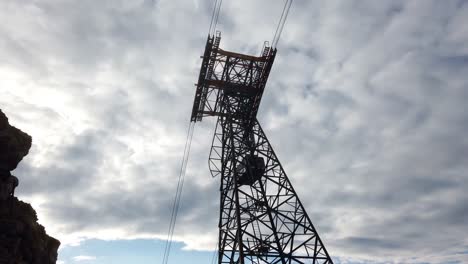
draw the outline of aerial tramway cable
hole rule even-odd
[[[214,35],[219,17],[220,10],[222,3],[223,0],[216,0],[215,3],[213,10],[209,31],[209,35]]]
[[[218,242],[216,242],[215,248],[214,248],[212,257],[211,264],[216,264],[217,256],[218,246]]]
[[[217,7],[216,9],[218,1],[219,0],[216,0],[215,3],[213,10],[212,16],[211,18],[210,25],[209,29],[208,34],[211,35],[211,31],[213,30],[211,30],[213,26],[215,14]]]
[[[178,211],[180,207],[180,202],[185,178],[186,170],[189,158],[190,149],[194,131],[195,123],[190,121],[188,130],[187,135],[180,171],[174,200],[169,228],[163,258],[163,263],[166,264],[168,263],[169,256],[173,239],[173,235],[177,218]]]
[[[292,4],[293,0],[286,0],[283,9],[280,19],[273,38],[272,43],[272,48],[275,49],[281,36],[285,23],[286,20],[289,13],[290,8]]]
[[[172,209],[170,223],[168,231],[162,263],[167,264],[169,257],[172,244],[175,227],[182,194],[186,171],[187,166],[188,162],[191,145],[195,124],[195,122],[190,122],[189,125],[181,166],[179,174],[177,186]],[[218,20],[221,6],[223,0],[216,0],[214,6],[210,24],[209,34],[214,34]]]

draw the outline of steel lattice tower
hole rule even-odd
[[[218,31],[215,35],[208,35],[195,96],[191,118],[192,122],[201,121],[204,116],[217,116],[218,118],[209,159],[209,165],[212,176],[221,176],[220,193],[219,240],[218,263],[237,263],[241,264],[254,263],[308,263],[333,263],[319,236],[281,165],[256,117],[260,102],[277,51],[265,43],[260,57],[226,51],[219,48],[221,36]]]

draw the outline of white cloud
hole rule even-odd
[[[81,255],[73,257],[73,260],[78,262],[83,261],[87,261],[96,260],[96,257],[94,256]]]

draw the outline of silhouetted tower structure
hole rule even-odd
[[[265,43],[260,57],[226,51],[219,48],[221,37],[220,31],[208,36],[197,86],[191,118],[192,122],[200,121],[207,116],[217,116],[217,122],[209,159],[209,165],[212,176],[221,176],[219,226],[218,263],[241,264],[279,263],[283,264],[300,263],[333,263],[319,236],[281,165],[256,117],[262,96],[277,50]]]

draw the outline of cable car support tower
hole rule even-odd
[[[191,117],[191,122],[198,122],[209,116],[218,117],[209,158],[209,167],[213,177],[219,176],[221,180],[220,187],[219,235],[218,246],[218,263],[241,264],[279,263],[284,264],[298,263],[323,264],[333,263],[318,234],[296,193],[270,143],[257,119],[257,114],[261,100],[277,51],[275,46],[271,47],[266,42],[259,57],[227,51],[220,48],[221,34],[217,32],[208,36],[199,75]]]

